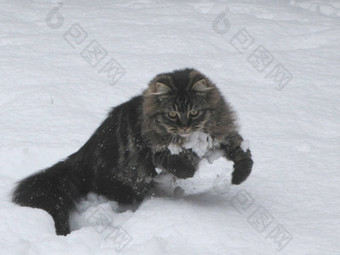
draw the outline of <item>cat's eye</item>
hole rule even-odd
[[[199,115],[199,111],[195,110],[193,110],[190,112],[190,116],[193,117],[197,117]]]
[[[177,116],[177,113],[174,111],[172,111],[168,113],[168,116],[173,119],[174,118],[178,117]]]

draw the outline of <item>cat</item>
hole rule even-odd
[[[140,95],[112,109],[108,116],[90,138],[79,150],[62,161],[46,169],[32,175],[20,181],[13,191],[12,201],[20,205],[44,209],[53,217],[57,235],[66,235],[70,233],[69,214],[79,199],[90,192],[95,192],[121,204],[139,204],[154,185],[153,178],[157,176],[156,167],[183,179],[193,177],[202,157],[192,149],[183,147],[187,137],[196,132],[203,132],[213,139],[215,148],[222,150],[225,157],[234,162],[234,169],[232,175],[232,184],[239,184],[247,178],[251,171],[253,164],[250,150],[243,150],[241,145],[243,140],[238,131],[235,113],[223,97],[216,86],[204,75],[197,70],[187,68],[157,75],[149,84],[148,88]],[[171,144],[181,147],[181,151],[174,153],[169,150]]]

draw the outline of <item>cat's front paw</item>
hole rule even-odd
[[[169,170],[177,177],[183,179],[185,179],[193,177],[196,171],[197,167],[197,163],[192,155],[186,154],[181,154],[179,155],[173,155],[170,161]]]
[[[253,164],[253,160],[250,158],[247,158],[243,159],[234,163],[234,170],[232,174],[232,184],[236,184],[237,185],[245,181],[250,174],[252,169]]]
[[[173,174],[177,177],[181,179],[193,178],[192,177],[194,176],[196,169],[195,167],[190,164],[184,164],[180,166],[173,170]]]

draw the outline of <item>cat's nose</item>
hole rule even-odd
[[[188,127],[182,127],[183,130],[186,131],[190,128]]]

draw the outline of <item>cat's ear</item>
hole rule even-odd
[[[161,95],[166,94],[171,91],[171,88],[164,84],[165,83],[158,82],[153,86],[155,86],[154,91],[149,94],[156,95]]]
[[[193,91],[202,92],[206,92],[212,89],[212,87],[208,85],[207,81],[205,80],[207,79],[202,79],[198,81],[193,85],[192,89]]]

